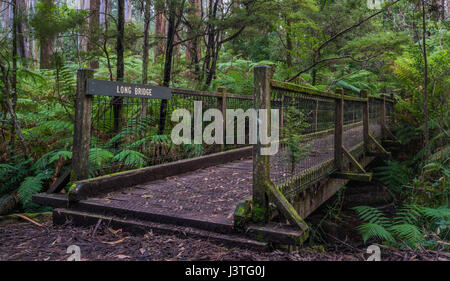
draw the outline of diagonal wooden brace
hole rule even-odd
[[[393,140],[397,140],[396,136],[389,130],[390,129],[386,127],[388,126],[383,125],[383,128],[382,128],[387,135],[389,135],[389,137]]]
[[[309,228],[305,221],[301,218],[293,207],[279,190],[273,183],[269,181],[266,185],[269,194],[271,198],[282,214],[289,222],[295,226],[299,227],[301,231],[308,232]]]
[[[382,153],[387,155],[391,155],[391,153],[385,150],[385,148],[370,134],[369,133],[369,138],[376,146]]]
[[[366,174],[366,172],[362,165],[353,157],[349,151],[344,148],[346,147],[342,147],[344,154],[350,161],[361,173]]]

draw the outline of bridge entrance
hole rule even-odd
[[[346,95],[342,89],[337,89],[334,93],[272,80],[269,66],[254,67],[254,96],[230,94],[223,89],[216,93],[91,80],[93,73],[89,70],[79,70],[76,106],[72,172],[65,180],[74,182],[68,194],[38,194],[33,197],[34,202],[54,206],[54,223],[60,223],[68,219],[81,224],[93,224],[104,222],[134,231],[151,231],[199,236],[251,247],[264,247],[269,243],[298,245],[306,239],[309,231],[304,219],[335,193],[349,179],[371,181],[371,174],[365,171],[365,166],[377,156],[389,156],[380,143],[382,139],[392,137],[389,131],[394,100],[385,97],[369,97],[366,90],[358,96]],[[168,117],[177,108],[193,109],[194,101],[203,101],[203,111],[213,107],[221,110],[242,108],[269,109],[278,109],[280,124],[279,152],[274,155],[261,155],[262,142],[252,145],[174,145],[168,136],[174,124]],[[162,123],[165,134],[158,135]]]

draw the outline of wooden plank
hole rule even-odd
[[[338,170],[343,170],[343,153],[342,149],[343,145],[343,127],[344,119],[343,115],[344,111],[344,102],[343,97],[344,93],[343,89],[336,89],[336,93],[342,97],[335,101],[335,124],[334,147],[334,157],[335,165]]]
[[[89,197],[96,196],[120,189],[131,187],[142,183],[165,178],[166,177],[188,172],[229,162],[243,158],[250,157],[252,152],[252,147],[245,147],[224,152],[221,152],[194,158],[181,160],[169,163],[133,170],[76,182],[69,192],[69,197],[70,201],[77,201],[85,199]]]
[[[80,226],[87,226],[96,225],[100,220],[109,225],[107,226],[117,229],[122,229],[127,232],[142,235],[150,231],[153,233],[158,234],[173,235],[180,238],[191,237],[189,238],[208,240],[223,244],[229,247],[241,247],[262,250],[267,250],[267,243],[251,240],[242,235],[238,235],[233,233],[225,234],[189,227],[165,224],[164,222],[158,223],[143,221],[132,219],[124,219],[114,216],[108,216],[78,211],[63,209],[55,209],[53,212],[53,223],[57,225],[63,224],[67,221],[70,221],[74,224]]]
[[[293,207],[279,190],[272,182],[268,181],[266,184],[266,187],[269,192],[271,201],[273,201],[281,213],[294,227],[298,227],[302,232],[308,232],[309,228],[305,221],[301,218]]]
[[[120,97],[145,98],[158,99],[171,99],[171,89],[167,87],[157,86],[152,86],[143,84],[127,83],[126,82],[110,81],[94,79],[87,79],[87,85],[86,94],[89,95],[115,96]]]
[[[88,79],[93,77],[93,70],[89,69],[79,69],[77,72],[77,88],[75,104],[75,113],[74,134],[73,145],[72,168],[74,172],[74,176],[73,180],[82,180],[88,178],[89,166],[89,158],[88,160],[90,146],[91,128],[92,104],[92,96],[86,95],[86,84]]]
[[[300,231],[277,226],[269,225],[251,225],[246,229],[246,234],[254,239],[260,240],[260,242],[270,242],[282,245],[301,245],[305,241],[307,237],[307,233]]]
[[[356,173],[340,172],[336,172],[332,174],[331,173],[330,177],[335,178],[344,179],[361,181],[370,182],[372,178],[372,173],[362,173],[364,174]]]
[[[47,193],[57,193],[61,191],[69,182],[70,180],[71,168],[68,168],[50,187],[47,191]]]
[[[271,80],[271,87],[283,90],[285,90],[302,94],[306,94],[314,96],[330,98],[337,99],[341,99],[341,96],[328,92],[315,89],[301,85],[296,84],[292,83],[284,82],[273,80]],[[366,100],[362,98],[351,96],[344,95],[344,100],[355,101],[365,102]]]
[[[362,166],[351,154],[350,152],[345,149],[345,147],[342,147],[342,149],[344,153],[353,165],[362,173],[366,173],[365,169]]]

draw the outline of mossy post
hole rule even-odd
[[[222,112],[223,120],[223,144],[221,144],[221,151],[223,151],[225,150],[225,146],[226,128],[226,88],[224,87],[218,87],[218,91],[221,95],[222,96],[218,97],[217,102],[218,109]]]
[[[343,127],[344,119],[343,115],[344,111],[344,90],[340,88],[335,91],[336,95],[341,96],[335,100],[335,124],[334,147],[334,159],[336,168],[340,171],[343,169],[343,149],[342,151],[343,143]]]
[[[89,174],[89,162],[88,158],[89,154],[91,129],[92,101],[92,97],[86,94],[87,90],[86,87],[88,78],[93,78],[94,71],[90,69],[79,69],[77,72],[77,87],[75,105],[75,111],[74,134],[73,144],[72,167],[75,178],[71,180],[80,180],[87,179]]]
[[[254,220],[262,220],[266,221],[268,217],[268,197],[266,191],[267,182],[270,181],[270,155],[261,155],[261,149],[263,145],[261,142],[261,135],[258,129],[257,139],[257,143],[253,145],[253,186],[252,190],[253,197],[252,216]],[[254,66],[254,106],[255,110],[263,109],[267,109],[266,111],[268,124],[267,129],[267,136],[269,136],[270,128],[270,83],[272,72],[267,65]],[[258,118],[260,121],[260,111]]]
[[[369,150],[369,106],[368,91],[366,90],[361,90],[362,99],[363,98],[367,99],[363,104],[363,136],[364,148],[364,152],[368,152]]]
[[[384,94],[381,101],[380,116],[381,134],[382,139],[385,139],[386,135],[386,123],[385,119],[386,107],[386,98]]]

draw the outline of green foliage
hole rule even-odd
[[[22,204],[26,209],[32,207],[33,207],[31,200],[33,194],[40,192],[43,188],[43,181],[48,179],[51,175],[47,172],[41,172],[35,176],[31,176],[26,178],[25,179],[21,184],[19,187],[17,192],[20,200],[21,200]]]
[[[127,167],[135,168],[139,168],[143,167],[146,163],[146,156],[139,152],[134,150],[129,150],[127,149],[122,151],[118,154],[114,156],[114,160],[119,162],[123,162]]]
[[[400,162],[393,160],[385,160],[385,166],[382,166],[374,168],[375,178],[385,185],[392,191],[397,193],[401,191],[403,186],[409,183],[411,179],[413,170],[408,166],[408,162]]]
[[[370,239],[378,239],[392,245],[402,247],[419,248],[419,244],[426,247],[435,247],[437,243],[431,243],[438,237],[443,240],[448,239],[449,225],[449,215],[450,209],[446,206],[442,206],[438,208],[423,207],[418,205],[410,204],[406,204],[396,212],[395,217],[389,218],[382,212],[375,208],[367,206],[359,206],[353,208],[357,213],[363,222],[358,229],[365,243]]]

